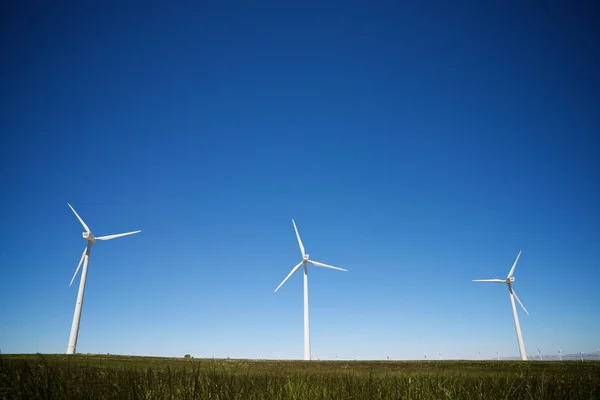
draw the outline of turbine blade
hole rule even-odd
[[[299,245],[301,252],[303,259],[305,255],[305,250],[299,235],[294,219],[292,219],[295,231]]]
[[[528,312],[518,297],[516,293],[512,288],[511,286],[512,293],[516,299],[527,315],[529,315]]]
[[[345,271],[347,272],[348,270],[336,267],[318,262],[310,260],[308,260],[308,262],[316,266],[321,267],[328,268],[336,270]]]
[[[69,285],[70,288],[72,284],[83,262],[85,255],[87,251],[88,247],[86,246],[84,249],[83,253],[77,268],[75,272]]]
[[[471,280],[474,282],[486,282],[501,283],[505,283],[505,280],[499,279],[486,279],[482,280]]]
[[[116,238],[134,234],[141,232],[141,230],[136,231],[124,233],[111,235],[96,237],[96,240],[110,240]]]
[[[300,262],[299,264],[294,267],[288,275],[275,290],[274,293],[291,277],[300,267],[301,265],[302,267],[303,262]]]
[[[91,231],[82,219],[77,213],[72,206],[68,203],[68,205],[71,209],[82,225],[86,231],[87,232],[89,233]]]
[[[518,255],[507,277],[508,278],[510,278],[513,274],[518,261],[521,254],[522,250],[521,250]]]

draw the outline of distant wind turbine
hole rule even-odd
[[[560,348],[558,351],[559,355],[560,361],[562,361],[562,356]]]
[[[499,352],[497,352],[497,359],[499,362]]]
[[[516,299],[527,315],[529,313],[525,308],[512,287],[515,280],[513,274],[522,251],[520,251],[506,279],[495,279],[475,280],[472,281],[476,282],[484,282],[503,283],[507,284],[512,307],[514,319],[520,354],[522,360],[527,360],[527,356],[526,354],[517,312],[514,299]]]
[[[317,262],[309,259],[309,254],[306,254],[294,220],[292,220],[295,231],[302,256],[302,261],[294,267],[288,275],[275,290],[275,293],[302,265],[304,272],[304,360],[311,360],[310,336],[309,317],[308,288],[308,263],[318,267],[326,268],[343,271],[347,271],[348,270]]]
[[[580,354],[581,361],[583,361],[583,354],[581,351]]]
[[[68,202],[68,205],[71,209],[85,230],[82,234],[83,238],[87,241],[87,245],[84,250],[77,268],[69,285],[71,286],[83,262],[83,267],[77,299],[72,325],[67,351],[67,354],[74,354],[76,350],[80,320],[81,316],[86,280],[91,248],[94,242],[97,240],[103,241],[134,234],[141,232],[141,230],[130,232],[99,237],[95,237],[80,216],[76,212],[72,206]]]
[[[542,355],[540,350],[539,348],[537,349],[540,361],[542,361]]]

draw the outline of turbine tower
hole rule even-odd
[[[308,290],[308,263],[318,267],[330,268],[331,269],[343,271],[347,271],[348,270],[317,262],[309,259],[309,254],[306,254],[294,220],[292,220],[295,231],[302,256],[302,261],[294,267],[288,275],[275,290],[274,293],[302,266],[304,271],[304,360],[311,360],[310,335],[309,321]]]
[[[473,282],[484,282],[503,283],[507,284],[512,307],[514,319],[520,354],[522,360],[527,360],[527,356],[525,350],[520,326],[517,311],[515,304],[515,298],[528,316],[528,311],[527,311],[518,297],[512,286],[515,280],[513,274],[522,251],[520,251],[506,279],[495,279],[477,280],[473,280]]]
[[[97,240],[103,241],[134,234],[141,232],[141,230],[118,234],[96,237],[93,235],[88,227],[82,219],[76,212],[72,206],[68,203],[69,206],[85,230],[82,234],[83,238],[87,241],[87,245],[84,250],[77,268],[69,285],[70,288],[83,262],[83,267],[77,299],[67,351],[67,354],[74,354],[76,350],[77,341],[82,308],[89,261],[91,248],[94,242]]]

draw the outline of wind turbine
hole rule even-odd
[[[74,315],[72,325],[67,351],[67,354],[74,354],[76,350],[77,341],[82,308],[89,261],[91,248],[94,242],[97,240],[103,241],[134,234],[141,232],[141,230],[118,234],[96,237],[93,235],[88,227],[72,206],[68,203],[69,206],[85,230],[82,234],[83,238],[87,241],[87,245],[84,250],[77,268],[69,285],[70,288],[83,262],[83,267]]]
[[[540,350],[538,347],[537,351],[538,349],[538,353],[540,361],[542,361],[542,355]]]
[[[477,280],[473,280],[473,282],[484,282],[503,283],[507,284],[512,307],[514,319],[520,354],[522,360],[527,360],[527,356],[526,354],[516,308],[514,299],[516,299],[527,315],[528,315],[528,312],[523,305],[516,294],[512,286],[515,280],[513,276],[514,271],[522,251],[520,251],[506,279],[495,279]]]
[[[310,336],[309,319],[308,294],[308,263],[320,267],[343,271],[347,271],[348,270],[317,262],[309,259],[309,254],[306,254],[294,220],[292,220],[295,231],[302,256],[302,261],[294,267],[288,275],[275,290],[274,293],[302,266],[304,271],[304,360],[311,360]]]

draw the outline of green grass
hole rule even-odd
[[[0,355],[0,399],[74,398],[79,399],[312,399],[574,399],[600,399],[600,363],[591,361],[540,362],[498,361],[420,361],[416,362],[372,361],[282,361],[185,359],[91,355]]]

